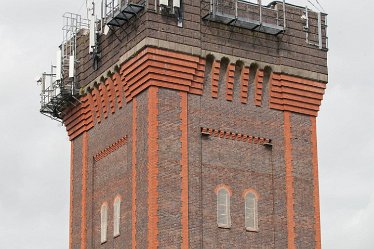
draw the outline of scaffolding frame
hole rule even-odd
[[[82,29],[90,27],[87,19],[83,19],[80,15],[68,12],[63,15],[63,25],[62,29],[63,33],[63,39],[62,43],[59,47],[58,55],[56,65],[52,65],[49,73],[44,72],[38,81],[41,85],[41,107],[40,112],[45,115],[55,120],[62,121],[64,115],[64,111],[68,106],[75,105],[80,102],[76,97],[79,92],[79,88],[76,84],[75,73],[76,64],[80,62],[76,58],[76,53],[78,34]]]

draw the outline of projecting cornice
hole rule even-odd
[[[199,57],[204,58],[209,55],[213,55],[217,60],[221,60],[223,58],[227,58],[231,61],[242,61],[244,64],[249,65],[256,63],[259,67],[263,69],[268,66],[272,68],[273,72],[296,76],[307,79],[324,82],[328,83],[328,75],[292,67],[280,65],[266,63],[259,61],[252,60],[221,53],[213,52],[196,47],[186,45],[147,37],[142,40],[138,44],[121,56],[117,63],[116,63],[111,66],[101,74],[94,80],[85,86],[81,88],[81,93],[84,94],[88,91],[87,90],[98,84],[101,84],[109,75],[113,74],[118,71],[121,66],[129,60],[137,55],[141,51],[147,47],[151,47],[158,48],[170,51],[178,52],[190,55]]]
[[[144,49],[123,61],[114,71],[109,71],[100,78],[100,82],[95,82],[86,87],[80,100],[81,104],[68,109],[63,119],[68,131],[69,139],[73,139],[83,132],[87,131],[113,114],[127,103],[132,101],[138,94],[152,86],[170,89],[191,94],[208,96],[214,99],[223,98],[227,101],[239,101],[244,105],[252,105],[261,108],[268,108],[281,111],[289,111],[317,117],[327,82],[295,76],[277,71],[267,65],[263,68],[257,63],[248,64],[244,60],[232,61],[227,58],[221,60],[210,55],[208,60],[198,55],[177,52],[153,47],[143,47]],[[239,91],[238,95],[234,95],[234,90]]]

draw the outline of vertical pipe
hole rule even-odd
[[[45,90],[45,77],[44,72],[41,79],[42,80],[41,84],[42,90],[42,94],[44,94]]]
[[[238,17],[238,0],[236,0],[235,3],[235,19],[239,18]]]
[[[259,20],[261,26],[262,24],[262,1],[260,0],[258,0],[259,6],[259,11],[260,19]]]
[[[276,25],[279,26],[279,10],[277,5],[275,5],[276,15]]]
[[[112,13],[112,17],[114,17],[114,0],[112,0],[112,8],[111,9]]]
[[[105,0],[104,13],[106,18],[107,14],[107,0]]]
[[[284,23],[283,25],[284,27],[284,31],[286,28],[286,7],[285,0],[283,0],[283,17],[284,21],[283,19]]]
[[[215,17],[217,10],[217,3],[218,5],[217,1],[219,0],[212,0],[213,4],[212,8],[213,6],[213,14]]]
[[[309,18],[308,9],[307,5],[305,10],[306,20],[306,27],[305,25],[306,33],[306,43],[309,44]]]
[[[101,3],[101,34],[103,31],[104,23],[103,25],[104,21],[104,1],[102,0]]]
[[[328,35],[327,30],[328,32],[327,28],[328,26],[327,19],[327,15],[325,15],[325,34],[326,44],[326,48],[327,50],[329,46],[328,45]]]
[[[322,49],[323,48],[322,39],[322,27],[321,12],[318,12],[318,31],[319,45],[319,49]]]
[[[210,14],[214,13],[213,12],[213,10],[214,0],[210,0]]]

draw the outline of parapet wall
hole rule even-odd
[[[246,60],[251,60],[261,64],[273,65],[273,67],[280,67],[317,73],[325,76],[324,81],[327,81],[327,51],[307,44],[305,40],[304,22],[301,18],[304,8],[286,4],[286,31],[277,36],[235,27],[225,24],[202,20],[209,12],[209,1],[183,1],[183,27],[178,27],[176,18],[172,16],[166,16],[161,14],[159,7],[155,7],[154,1],[146,1],[145,9],[141,12],[127,24],[110,32],[106,35],[102,34],[98,35],[98,49],[100,56],[97,71],[93,67],[93,60],[88,52],[88,33],[82,32],[78,40],[77,58],[80,62],[77,71],[77,80],[82,88],[91,82],[115,65],[119,66],[123,61],[123,56],[127,53],[135,54],[140,50],[140,46],[152,46],[175,51],[180,51],[181,46],[187,47],[192,54],[204,57],[209,53],[218,54],[228,57],[232,56]],[[310,24],[310,38],[316,37],[317,30],[317,13],[309,12]],[[323,44],[328,44],[325,39],[326,29],[322,29],[324,37]],[[281,3],[276,3],[277,9],[282,7]],[[326,17],[322,14],[322,23]],[[320,80],[320,78],[312,77],[310,78]]]

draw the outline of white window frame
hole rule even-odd
[[[100,221],[101,225],[100,226],[101,242],[102,244],[106,242],[107,241],[107,237],[108,219],[108,205],[106,202],[102,204],[100,211],[100,216],[101,220]]]
[[[254,192],[250,191],[246,193],[244,197],[245,207],[245,226],[247,231],[251,231],[256,232],[259,230],[258,225],[258,200],[257,196]],[[250,207],[247,207],[247,202],[248,198],[250,198],[254,201],[253,205],[253,209],[252,212]],[[252,217],[253,221],[254,224],[248,224],[247,221],[249,219],[249,215],[253,216]]]
[[[217,204],[216,202],[217,210],[217,223],[218,227],[223,228],[230,228],[231,226],[230,204],[230,193],[228,189],[224,187],[222,187],[217,190]],[[221,205],[219,201],[221,191],[224,191],[225,199],[224,209],[225,211],[224,213],[220,213],[220,205]],[[220,216],[221,216],[224,215],[227,217],[226,220],[228,222],[224,223],[221,223],[220,220]]]
[[[120,235],[120,225],[121,211],[120,213],[121,205],[121,198],[118,196],[117,196],[114,201],[113,206],[113,237],[116,237]]]

